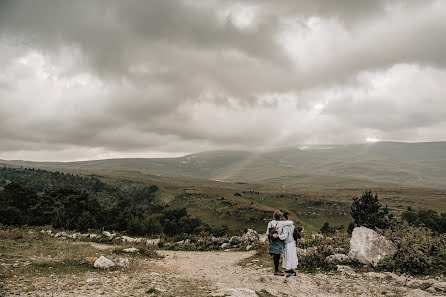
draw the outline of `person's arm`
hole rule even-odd
[[[285,226],[282,230],[281,234],[279,234],[279,238],[280,240],[284,240],[289,236],[290,228],[286,227]]]

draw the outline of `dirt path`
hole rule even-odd
[[[435,294],[411,287],[407,282],[378,274],[338,273],[300,274],[289,278],[273,276],[272,269],[258,267],[254,261],[242,267],[237,263],[251,256],[254,252],[203,252],[159,251],[165,257],[161,259],[156,259],[137,258],[128,268],[109,271],[90,271],[81,273],[16,276],[7,279],[0,290],[0,296],[164,296],[192,296],[196,297],[219,296],[267,297],[282,296],[310,297],[343,296],[409,296],[416,297],[435,296]],[[109,246],[93,244],[96,249],[103,250]]]
[[[256,267],[255,262],[245,267],[239,266],[238,262],[251,256],[253,252],[199,252],[163,251],[164,258],[158,268],[171,272],[179,276],[204,281],[210,284],[212,292],[211,296],[259,296],[254,292],[266,296],[316,296],[421,296],[434,296],[425,291],[415,290],[399,280],[394,280],[388,277],[384,279],[378,274],[335,273],[329,274],[304,274],[300,273],[295,277],[288,278],[273,276],[272,269]]]

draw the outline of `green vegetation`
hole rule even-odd
[[[420,227],[424,227],[428,228],[433,231],[441,233],[446,233],[446,213],[439,214],[433,210],[417,210],[419,211],[412,210],[409,206],[408,210],[402,213],[402,219],[408,222],[411,226]]]
[[[26,225],[36,226],[43,225],[51,225],[55,228],[60,228],[68,230],[77,230],[83,232],[89,229],[104,229],[120,231],[125,231],[133,235],[154,235],[165,234],[170,236],[185,233],[197,233],[208,228],[199,219],[191,217],[185,209],[169,210],[158,204],[154,200],[158,187],[154,186],[147,187],[136,184],[108,185],[94,177],[83,177],[61,173],[53,173],[41,170],[1,168],[0,171],[3,187],[0,191],[0,224],[21,226]],[[53,186],[60,180],[62,187]],[[26,186],[19,185],[16,181],[25,182]]]
[[[390,228],[383,233],[394,242],[399,251],[393,257],[389,257],[379,263],[378,269],[400,273],[414,274],[415,275],[420,274],[424,275],[429,274],[446,274],[446,234],[439,234],[426,227],[416,227],[410,226],[406,221],[395,220]]]
[[[384,209],[380,203],[377,194],[373,195],[371,190],[366,190],[360,198],[356,197],[353,198],[353,202],[351,206],[351,215],[354,221],[349,227],[349,231],[358,226],[362,226],[373,229],[379,228],[384,229],[388,227],[390,219],[389,212],[387,205]]]

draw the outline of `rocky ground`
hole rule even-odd
[[[253,252],[234,252],[230,251],[210,252],[159,251],[165,257],[157,259],[141,258],[131,258],[129,267],[106,270],[97,270],[72,273],[23,274],[9,275],[1,280],[0,296],[194,296],[257,296],[261,297],[282,296],[426,296],[441,296],[446,293],[445,279],[416,279],[381,273],[357,273],[346,267],[340,267],[340,271],[332,273],[300,274],[288,278],[273,276],[272,269],[260,267],[255,260],[245,260],[253,255]],[[112,246],[94,244],[93,247],[101,253]],[[245,265],[239,265],[240,261],[245,261]]]

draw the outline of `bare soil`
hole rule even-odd
[[[307,274],[298,273],[298,276],[284,277],[274,276],[271,269],[259,267],[254,260],[246,265],[240,266],[239,262],[253,255],[253,252],[207,252],[159,251],[165,258],[151,259],[131,256],[130,266],[124,269],[57,274],[11,275],[0,280],[0,296],[189,296],[257,296],[261,297],[282,296],[400,296],[441,296],[440,292],[430,289],[427,281],[408,278],[395,278],[382,274],[346,272]],[[99,251],[110,247],[105,245],[91,244]]]

